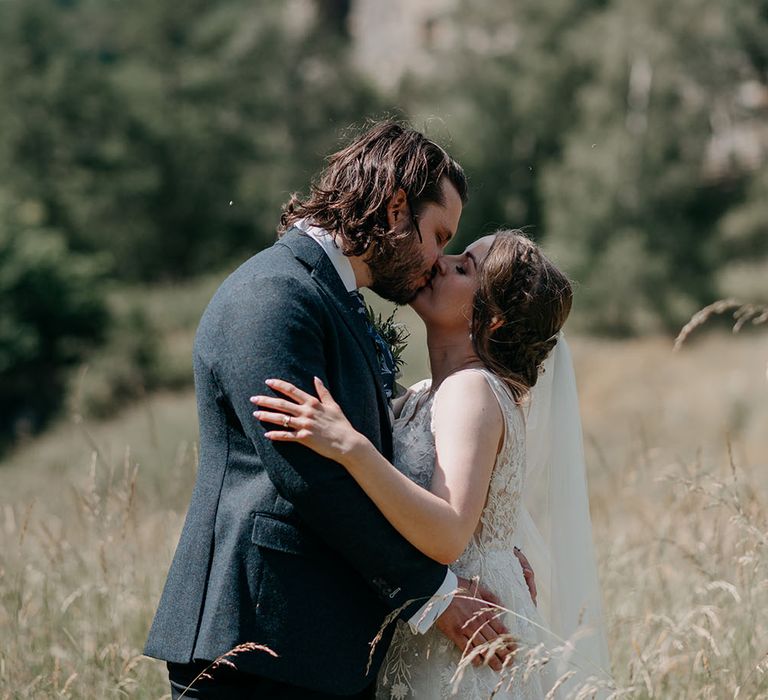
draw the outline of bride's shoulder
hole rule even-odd
[[[458,386],[467,391],[473,391],[479,393],[487,400],[495,400],[504,412],[509,412],[513,407],[518,413],[526,401],[520,402],[515,399],[505,381],[486,367],[474,367],[461,370],[448,377],[445,381],[452,380],[454,386]]]
[[[462,370],[447,377],[439,386],[434,396],[431,427],[437,444],[454,444],[457,440],[462,444],[487,445],[500,444],[504,434],[504,421],[503,410],[488,381],[481,371]]]
[[[436,394],[445,393],[454,393],[458,391],[470,391],[484,396],[493,397],[493,392],[491,387],[491,383],[493,375],[486,369],[478,367],[474,367],[459,370],[446,377],[437,389]]]
[[[460,408],[468,414],[474,412],[486,414],[486,419],[489,412],[495,417],[501,417],[501,408],[495,393],[491,385],[486,371],[478,369],[465,369],[454,373],[447,377],[440,385],[435,393],[435,411],[443,410],[456,411]]]

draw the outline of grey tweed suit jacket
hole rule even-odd
[[[342,467],[297,444],[273,443],[263,437],[266,427],[253,419],[250,395],[270,393],[263,380],[281,377],[314,394],[313,376],[321,378],[356,429],[366,435],[383,454],[391,459],[391,429],[373,345],[334,267],[318,244],[294,228],[271,247],[242,264],[219,288],[201,319],[194,347],[194,370],[200,429],[200,452],[197,479],[185,524],[145,649],[146,655],[178,663],[214,659],[245,641],[267,645],[278,657],[257,650],[231,658],[240,670],[328,693],[353,694],[373,681],[390,639],[392,624],[376,648],[370,670],[366,673],[371,642],[388,614],[405,605],[399,616],[406,620],[440,587],[447,568],[424,556],[397,533]]]

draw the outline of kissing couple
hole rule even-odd
[[[189,510],[144,653],[167,662],[172,697],[229,699],[440,698],[543,700],[601,680],[608,666],[592,545],[578,409],[572,366],[561,331],[572,304],[572,287],[566,278],[522,232],[506,230],[477,239],[460,255],[443,254],[457,230],[468,188],[464,171],[442,148],[412,128],[381,121],[333,156],[305,199],[294,195],[284,208],[277,242],[240,266],[219,288],[203,314],[194,343],[194,371],[200,430],[199,469]],[[410,304],[426,325],[431,377],[397,397],[393,353],[366,315],[361,286],[397,304]]]

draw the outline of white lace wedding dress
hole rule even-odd
[[[468,700],[543,700],[548,682],[542,683],[541,669],[535,662],[536,651],[541,651],[540,620],[524,579],[522,568],[513,551],[513,540],[519,513],[525,473],[525,420],[522,409],[516,404],[503,382],[486,369],[476,369],[484,375],[498,400],[504,416],[505,436],[492,474],[486,503],[477,530],[464,552],[451,568],[457,575],[468,579],[479,577],[480,583],[496,594],[504,607],[515,614],[505,613],[501,619],[521,645],[514,664],[501,675],[489,668],[467,666],[457,685],[455,675],[461,659],[460,651],[434,627],[423,635],[415,635],[405,623],[400,622],[378,678],[376,700],[436,700],[453,696]],[[396,467],[421,486],[429,488],[435,463],[435,446],[432,422],[433,397],[429,379],[415,387],[394,424],[394,462]]]

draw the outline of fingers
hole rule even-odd
[[[514,653],[516,648],[514,640],[496,619],[483,610],[484,601],[470,600],[462,596],[456,596],[452,604],[436,623],[439,629],[449,638],[474,666],[486,663],[496,671],[501,671],[504,665],[509,663],[509,656]],[[499,616],[504,611],[496,611]]]
[[[497,635],[507,634],[508,631],[501,621],[501,617],[503,613],[503,607],[497,597],[487,589],[477,584],[474,596],[482,604],[485,609],[478,613],[478,618],[481,622],[489,625]]]
[[[478,630],[469,640],[469,645],[472,649],[471,654],[474,653],[472,660],[473,666],[477,667],[486,664],[496,671],[501,671],[503,660],[499,658],[493,650],[494,646],[494,638],[492,635],[486,636],[482,630]]]
[[[508,634],[508,631],[504,624],[501,621],[501,617],[504,611],[498,611],[497,613],[491,616],[487,623],[496,635],[500,636]]]
[[[495,611],[491,609],[480,610],[467,624],[477,625],[481,627],[486,625],[497,636],[508,634],[508,630],[501,621],[502,611]]]
[[[284,412],[291,415],[296,416],[300,415],[301,405],[296,403],[273,397],[259,395],[250,398],[250,402],[258,406]]]
[[[465,653],[469,655],[472,665],[476,667],[484,664],[490,666],[494,671],[499,672],[511,661],[510,657],[516,653],[517,645],[514,639],[508,634],[497,636],[481,629],[468,638],[465,648]]]
[[[311,417],[312,404],[317,405],[317,399],[299,389],[292,384],[281,380],[268,379],[265,383],[271,388],[284,394],[294,399],[294,402],[275,397],[261,395],[250,397],[250,402],[261,408],[269,408],[273,411],[256,410],[252,414],[260,421],[297,429],[305,427],[305,422],[304,418]],[[275,440],[283,440],[295,438],[295,433],[288,433],[282,430],[281,433],[271,432],[265,436]],[[286,418],[290,418],[290,422],[286,424]]]
[[[500,621],[505,611],[501,606],[494,606],[487,604],[483,599],[472,598],[470,600],[472,607],[469,608],[467,616],[461,627],[463,632],[470,635],[480,629],[486,628],[484,634],[494,637],[509,634],[506,626]]]
[[[485,662],[499,672],[509,656],[515,653],[517,649],[517,641],[507,632],[497,633],[487,626],[485,626],[476,632],[477,636],[474,640],[475,646],[482,647],[482,654]]]
[[[487,589],[483,587],[478,585],[475,595],[480,598],[496,606],[500,606],[501,604],[499,600],[492,592]]]
[[[524,554],[516,545],[514,548],[514,553],[518,559],[521,565],[525,581],[530,593],[534,605],[537,605],[537,590],[535,582],[535,575],[532,567],[526,556]]]
[[[292,418],[284,413],[275,413],[264,411],[255,411],[253,414],[257,419],[263,422],[270,423],[284,427],[291,427],[296,429],[304,426],[297,425],[296,418]],[[287,422],[285,419],[291,419]]]
[[[291,398],[300,403],[304,403],[315,398],[310,395],[289,382],[278,379],[268,379],[264,381],[269,387]]]
[[[510,664],[513,660],[518,648],[517,643],[511,635],[503,635],[505,636],[495,638],[490,644],[488,653],[491,654],[488,663],[494,670],[501,671]]]
[[[266,438],[273,441],[285,441],[302,442],[302,437],[297,433],[285,431],[269,431],[264,434]]]
[[[492,658],[487,658],[485,655],[489,647],[489,641],[482,632],[481,630],[477,630],[468,640],[467,647],[468,653],[472,655],[471,663],[475,667],[481,666],[486,660],[490,663],[492,662]]]
[[[525,580],[530,592],[533,601],[535,606],[537,603],[537,590],[533,571],[529,569],[524,569],[524,576]]]
[[[319,398],[322,403],[335,403],[331,394],[320,379],[318,377],[314,377],[314,386]]]

